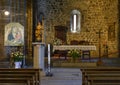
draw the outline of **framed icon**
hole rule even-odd
[[[17,23],[10,23],[5,26],[4,40],[4,45],[7,46],[20,46],[24,45],[24,28],[21,24]]]

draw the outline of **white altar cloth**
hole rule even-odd
[[[96,50],[96,46],[94,45],[54,45],[53,47],[53,51],[58,50],[70,50],[74,49],[83,50]]]

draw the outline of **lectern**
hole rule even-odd
[[[45,49],[45,44],[43,43],[35,42],[34,44],[33,42],[34,49],[34,53],[33,64],[33,68],[39,68],[43,70],[44,70],[44,63]]]

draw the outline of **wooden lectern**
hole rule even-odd
[[[34,49],[34,53],[33,64],[33,68],[39,68],[43,70],[44,70],[44,63],[45,49],[45,44],[43,43],[35,42],[34,44],[33,42]]]

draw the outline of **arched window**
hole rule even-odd
[[[73,33],[79,33],[81,29],[81,14],[78,10],[74,10],[71,12],[70,25],[70,31]]]

